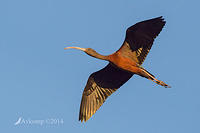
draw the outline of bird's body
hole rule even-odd
[[[165,87],[170,87],[162,81],[158,80],[150,73],[141,66],[148,53],[152,46],[153,42],[155,38],[160,32],[165,24],[165,20],[161,17],[156,18],[140,22],[128,28],[126,32],[126,37],[124,42],[120,49],[114,53],[110,55],[104,56],[98,53],[94,50],[90,48],[68,47],[64,49],[74,48],[81,50],[93,57],[103,60],[109,61],[109,64],[104,68],[90,75],[82,96],[81,104],[80,109],[79,120],[83,121],[87,121],[100,107],[105,101],[108,96],[109,96],[119,88],[126,82],[135,74],[139,75],[153,81],[154,82]]]
[[[117,52],[115,53],[110,56],[109,57],[109,61],[114,65],[123,70],[125,70],[134,74],[142,75],[139,73],[141,73],[141,69],[139,65],[135,62],[128,58],[123,56],[120,52]]]

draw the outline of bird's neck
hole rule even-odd
[[[103,60],[108,60],[108,56],[100,55],[102,54],[98,54],[97,53],[96,58]]]
[[[96,52],[91,54],[86,53],[89,55],[96,58],[103,60],[108,60],[108,56],[105,56],[100,54]]]

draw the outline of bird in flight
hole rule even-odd
[[[107,66],[100,70],[91,74],[88,80],[83,92],[82,97],[80,108],[79,119],[81,122],[84,121],[86,122],[100,107],[105,101],[108,96],[109,96],[119,88],[131,78],[135,74],[148,79],[166,88],[170,88],[170,86],[163,82],[155,78],[155,76],[150,73],[141,66],[152,46],[155,39],[161,31],[165,24],[166,23],[161,15],[160,17],[155,18],[136,23],[136,24],[130,27],[126,31],[126,36],[122,46],[114,53],[110,55],[105,56],[98,53],[94,50],[90,48],[71,47],[67,47],[63,49],[71,49],[71,48],[80,50],[91,56],[99,59],[108,61],[109,63]]]

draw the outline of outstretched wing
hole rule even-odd
[[[140,65],[142,64],[146,57],[148,53],[152,46],[154,40],[158,35],[160,33],[166,22],[164,20],[161,15],[161,17],[156,18],[140,22],[132,26],[127,29],[126,34],[125,40],[123,44],[119,50],[116,52],[119,52],[123,54],[125,56],[135,61]]]
[[[113,65],[114,64],[109,63],[106,67],[90,75],[85,88],[82,95],[82,98],[80,107],[79,120],[83,121],[87,121],[100,107],[105,101],[107,97],[111,95],[114,92],[121,86],[131,78],[133,74],[120,69]]]

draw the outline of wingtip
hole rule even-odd
[[[161,19],[163,21],[166,19],[162,16],[160,16],[155,19]]]
[[[78,120],[82,123],[84,121],[81,119]]]
[[[160,19],[163,24],[164,27],[166,23],[166,22],[164,17],[162,16],[161,16],[156,19]]]
[[[78,121],[83,122],[83,120],[79,115],[79,117]]]
[[[83,118],[81,120],[79,117],[79,121],[82,122],[80,123],[87,122],[87,120]]]
[[[87,119],[88,121],[90,117],[85,117],[87,116],[84,117],[83,115],[79,115],[79,121],[82,122],[87,122]]]

